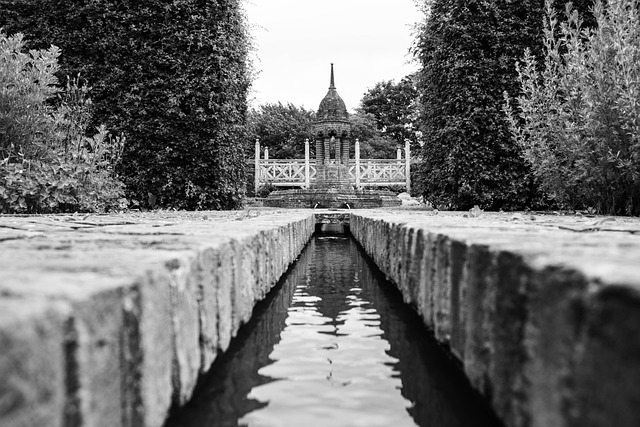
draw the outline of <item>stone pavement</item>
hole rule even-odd
[[[210,212],[198,213],[162,212],[100,216],[61,215],[57,216],[0,216],[0,425],[4,427],[25,426],[161,426],[172,404],[181,405],[190,397],[200,373],[207,370],[219,352],[224,351],[242,323],[249,319],[255,303],[264,297],[302,250],[313,232],[315,223],[311,212],[245,211],[230,213]]]
[[[396,283],[408,303],[413,306],[436,336],[460,361],[472,385],[487,397],[501,419],[510,427],[600,426],[635,427],[640,426],[640,221],[636,218],[616,218],[521,214],[453,213],[416,212],[387,210],[383,212],[354,212],[350,221],[351,232],[391,281]]]
[[[640,223],[639,219],[520,214],[452,213],[390,208],[352,211],[274,210],[263,209],[234,212],[157,212],[110,215],[0,216],[0,426],[161,426],[171,405],[180,405],[190,397],[199,374],[205,372],[250,315],[255,302],[264,297],[302,250],[315,228],[315,221],[336,214],[350,214],[351,232],[444,344],[460,361],[473,386],[485,395],[507,426],[640,426]]]

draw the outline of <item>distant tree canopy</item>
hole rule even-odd
[[[419,147],[416,131],[418,92],[416,86],[416,75],[409,75],[397,83],[390,81],[383,81],[378,83],[366,92],[360,102],[360,111],[365,114],[370,114],[374,117],[377,130],[383,136],[393,139],[397,145],[403,145],[407,139],[415,150]]]
[[[290,103],[284,105],[280,103],[267,103],[249,111],[248,119],[249,139],[248,155],[253,152],[255,139],[259,139],[262,149],[269,148],[271,158],[304,158],[304,139],[313,140],[313,123],[315,115],[313,111],[295,106]]]
[[[350,120],[352,128],[353,144],[352,142],[350,156],[354,158],[355,141],[357,138],[360,142],[360,157],[374,159],[387,159],[396,157],[396,150],[399,142],[382,132],[378,129],[376,117],[373,114],[365,112],[362,108],[358,108],[355,113],[350,115]]]
[[[245,22],[238,0],[168,2],[159,0],[80,2],[69,0],[57,0],[54,6],[46,0],[0,0],[0,26],[10,33],[24,32],[31,42],[29,48],[42,48],[54,44],[62,49],[60,60],[62,82],[65,76],[78,76],[92,86],[92,98],[95,105],[93,123],[105,123],[109,130],[128,138],[120,171],[134,204],[154,200],[159,206],[192,209],[227,209],[239,206],[244,189],[243,145],[245,140],[246,96],[250,82],[247,63],[248,41]]]

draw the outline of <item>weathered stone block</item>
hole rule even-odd
[[[488,247],[484,245],[472,244],[468,250],[468,270],[466,290],[464,369],[472,385],[486,395],[491,395],[491,384],[488,377],[490,364],[493,353],[493,349],[490,339],[490,332],[493,328],[495,317],[496,267],[494,258]]]
[[[437,235],[421,229],[418,233],[418,239],[422,239],[422,257],[420,261],[420,287],[419,314],[421,315],[426,326],[435,331],[435,302],[434,304],[436,284],[436,265],[437,261],[436,257],[437,253],[436,245],[437,241]]]
[[[218,255],[216,273],[216,295],[218,311],[218,317],[217,321],[218,329],[218,340],[219,338],[218,348],[222,351],[226,351],[233,335],[233,287],[234,273],[232,257],[233,258],[232,248],[230,244],[221,245]]]
[[[525,379],[523,374],[527,356],[525,344],[524,331],[528,316],[528,308],[527,304],[532,272],[530,267],[522,257],[509,251],[498,251],[496,256],[497,268],[494,323],[490,332],[491,347],[493,351],[493,357],[490,364],[489,376],[493,389],[492,402],[497,414],[510,426],[525,426],[528,417],[525,397],[527,392]]]
[[[434,291],[434,323],[435,335],[438,340],[445,344],[449,344],[451,339],[451,294],[452,288],[450,263],[451,265],[450,240],[444,235],[438,233],[435,237],[435,268]]]
[[[528,294],[529,307],[524,339],[527,352],[527,362],[524,367],[525,380],[528,385],[525,392],[529,407],[527,412],[531,418],[530,426],[535,427],[567,426],[569,406],[576,353],[580,340],[580,331],[585,308],[585,292],[587,288],[587,282],[583,275],[571,269],[567,269],[560,266],[548,266],[533,272]]]
[[[100,291],[85,299],[74,301],[66,339],[67,359],[67,416],[66,425],[109,426],[120,425],[123,418],[123,369],[121,356],[123,352],[122,343],[122,332],[124,328],[123,301],[123,289],[119,287]]]
[[[185,254],[164,263],[170,279],[170,295],[173,344],[173,371],[172,375],[173,389],[173,402],[180,405],[184,404],[191,396],[197,381],[201,366],[200,341],[200,308],[199,301],[201,297],[201,291],[195,258],[193,254]]]
[[[249,241],[239,241],[235,240],[231,242],[233,277],[233,312],[232,335],[235,336],[241,325],[249,320],[254,306],[253,277],[251,266],[252,262],[252,248]]]
[[[467,263],[467,245],[461,241],[456,239],[449,242],[449,260],[450,276],[451,320],[451,336],[450,347],[452,352],[460,361],[464,360],[465,334],[466,310],[466,290],[465,270]]]
[[[576,377],[573,383],[575,391],[572,416],[568,425],[586,427],[596,427],[609,425],[619,427],[637,427],[640,420],[640,394],[638,390],[640,382],[640,296],[638,289],[612,285],[595,292],[589,300],[584,327],[584,344],[579,347],[580,353],[576,363]]]
[[[148,427],[162,425],[172,402],[173,388],[173,377],[174,345],[171,303],[171,278],[164,266],[159,265],[137,278],[133,285],[125,289],[123,302],[125,323],[123,356],[124,366],[124,410],[123,426],[143,426]]]
[[[216,274],[218,258],[217,247],[202,247],[198,255],[198,262],[200,295],[199,302],[200,336],[200,348],[199,350],[201,358],[200,368],[201,372],[207,372],[216,358],[219,350],[218,323],[218,313],[219,309],[218,305],[217,292],[218,283]]]
[[[583,225],[588,219],[577,217],[547,216],[540,219],[532,216],[492,214],[482,218],[464,218],[458,213],[424,216],[407,213],[365,212],[351,215],[352,233],[387,275],[405,294],[405,300],[413,300],[412,290],[419,289],[417,309],[427,326],[433,327],[437,338],[446,344],[448,329],[451,335],[450,349],[463,363],[471,383],[487,398],[503,421],[510,427],[557,426],[636,426],[640,421],[640,346],[637,338],[640,326],[640,283],[638,279],[639,227],[636,219],[615,219],[611,232],[599,232],[599,221],[593,229]],[[404,245],[398,256],[414,258],[401,261],[407,269],[385,264],[385,249],[394,244]],[[414,248],[407,244],[407,235],[382,232],[388,227],[402,222],[415,231]]]
[[[420,279],[421,263],[424,251],[424,240],[420,239],[418,230],[414,228],[410,228],[407,238],[408,251],[407,254],[410,258],[407,263],[408,272],[407,275],[407,293],[404,297],[404,300],[417,310],[420,304]]]
[[[65,427],[66,383],[65,372],[66,358],[64,344],[69,307],[64,304],[38,299],[9,298],[0,301],[0,422],[3,427],[25,427],[38,426]]]

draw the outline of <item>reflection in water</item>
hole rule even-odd
[[[424,329],[418,317],[405,305],[397,292],[364,257],[353,240],[342,236],[318,236],[312,240],[279,287],[257,308],[252,321],[243,328],[227,353],[219,359],[191,402],[167,423],[167,427],[262,426],[423,426],[445,427],[498,425],[485,407],[478,404],[478,399]]]

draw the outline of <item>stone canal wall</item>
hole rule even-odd
[[[472,385],[489,400],[500,418],[510,427],[600,426],[637,427],[640,423],[640,223],[639,219],[537,216],[518,214],[435,214],[431,212],[371,211],[351,214],[350,231],[387,276],[402,292],[406,301],[418,311],[425,323],[460,362]]]
[[[62,216],[0,217],[0,425],[4,427],[51,426],[71,427],[82,426],[161,426],[172,404],[182,404],[191,396],[200,373],[207,371],[219,352],[224,351],[242,323],[249,319],[254,304],[265,296],[299,254],[314,231],[315,223],[312,212],[245,211],[234,213],[154,213],[100,216]]]

